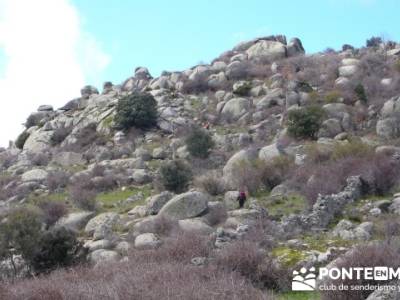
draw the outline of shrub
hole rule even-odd
[[[307,107],[303,107],[298,109],[290,110],[288,114],[288,133],[292,136],[296,138],[308,138],[315,139],[321,125],[324,115],[324,111],[318,106],[309,106]]]
[[[20,134],[15,142],[15,146],[19,149],[23,149],[25,143],[28,138],[29,138],[30,134],[26,131],[25,131]]]
[[[213,226],[224,223],[228,217],[228,214],[226,209],[225,206],[220,203],[216,204],[218,205],[209,206],[208,212],[203,217],[203,218],[208,225]]]
[[[166,189],[171,191],[178,192],[178,193],[184,191],[187,187],[192,177],[192,173],[188,165],[182,161],[178,160],[173,160],[162,165],[159,170],[161,178],[161,182]]]
[[[115,123],[118,128],[127,130],[132,127],[143,128],[148,128],[154,126],[156,123],[158,115],[157,110],[157,102],[151,94],[144,94],[134,93],[119,100],[116,109],[116,114],[114,119]]]
[[[97,194],[93,189],[94,187],[88,175],[83,174],[74,178],[69,188],[69,194],[71,199],[75,206],[79,208],[85,209],[93,211],[96,207],[96,203],[95,198]]]
[[[349,157],[365,157],[373,154],[374,152],[374,148],[367,144],[362,142],[360,139],[354,139],[352,140],[351,140],[347,143],[336,143],[334,146],[331,156],[331,158],[335,160],[344,158]]]
[[[232,182],[233,186],[240,188],[244,188],[248,190],[252,194],[256,192],[260,188],[262,184],[262,170],[263,162],[259,160],[251,160],[253,161],[245,160],[241,160],[237,162],[232,166],[232,174],[236,174],[234,178],[232,178]]]
[[[294,167],[294,163],[292,159],[288,156],[279,156],[264,165],[262,173],[262,179],[263,183],[267,189],[271,189],[280,184],[285,180],[290,170]]]
[[[354,90],[354,91],[356,95],[357,99],[363,103],[367,103],[368,100],[367,97],[364,87],[362,84],[357,84]]]
[[[354,50],[354,47],[351,45],[347,44],[343,44],[342,47],[342,51],[350,50]]]
[[[222,177],[219,173],[215,171],[211,171],[203,175],[196,179],[196,184],[209,194],[215,196],[222,194],[225,190],[224,183]]]
[[[37,300],[50,300],[73,299],[87,300],[96,299],[148,299],[152,300],[159,299],[216,299],[220,300],[241,299],[267,300],[272,299],[253,287],[250,282],[235,272],[228,273],[211,266],[198,267],[187,264],[164,261],[157,262],[145,251],[136,251],[128,261],[121,263],[102,264],[95,268],[78,267],[68,270],[55,271],[48,276],[43,276],[28,280],[21,280],[14,284],[7,282],[1,283],[0,288],[1,299],[10,300],[20,300],[24,299]]]
[[[46,185],[49,189],[51,191],[59,191],[59,190],[64,188],[68,185],[70,176],[71,175],[66,172],[61,170],[57,170],[53,171],[50,171],[46,179]]]
[[[50,139],[52,146],[60,145],[71,132],[72,131],[72,127],[62,127],[55,129]]]
[[[213,145],[215,144],[209,132],[204,129],[198,128],[196,126],[188,136],[185,141],[187,149],[190,154],[195,157],[202,158],[207,158],[209,155],[210,149],[215,146]]]
[[[41,230],[42,224],[42,217],[40,213],[37,209],[28,207],[19,207],[21,208],[16,208],[10,211],[5,220],[0,226],[0,255],[4,258],[10,259],[13,265],[14,254],[13,250],[14,248],[16,253],[21,255],[26,262],[30,263],[37,249],[37,242],[42,234]]]
[[[245,241],[239,241],[234,244],[226,246],[217,253],[215,259],[215,264],[223,270],[232,272],[233,271],[238,273],[252,281],[257,286],[261,288],[267,288],[277,290],[282,290],[288,287],[290,280],[290,271],[278,266],[272,259],[265,256],[258,248],[256,243],[244,240]]]
[[[383,42],[381,37],[374,37],[374,36],[366,40],[366,47],[377,47]]]
[[[137,233],[153,233],[159,235],[169,235],[173,233],[178,231],[179,229],[178,221],[173,219],[171,219],[161,215],[157,215],[152,222],[146,222],[138,223],[135,227],[133,232],[134,236]]]
[[[72,265],[79,244],[77,240],[76,235],[72,232],[62,227],[51,230],[44,233],[38,243],[40,248],[36,251],[32,261],[32,265],[35,271],[39,273],[48,272],[61,267],[66,267]]]
[[[38,204],[38,205],[41,209],[43,212],[43,219],[48,228],[49,227],[53,225],[62,217],[67,214],[68,210],[66,204],[62,202],[48,201],[43,201]]]
[[[395,249],[386,244],[372,244],[370,245],[364,245],[356,247],[352,252],[344,256],[336,263],[335,267],[340,268],[338,269],[345,268],[346,269],[360,267],[368,267],[389,266],[396,270],[400,265],[400,255]],[[369,294],[373,292],[373,290],[359,290],[345,291],[337,289],[336,291],[322,292],[322,299],[326,300],[330,299],[345,300],[350,299],[358,300],[367,299]],[[326,284],[342,285],[366,285],[370,284],[372,286],[381,285],[385,285],[389,283],[388,281],[382,281],[366,280],[362,275],[360,279],[347,279],[329,280]]]

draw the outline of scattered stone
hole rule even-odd
[[[152,233],[144,233],[137,236],[134,243],[135,247],[135,248],[142,249],[153,249],[158,247],[161,243],[160,239],[154,234]]]

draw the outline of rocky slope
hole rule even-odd
[[[95,87],[87,86],[81,90],[81,96],[55,111],[51,105],[42,105],[27,118],[26,129],[14,144],[0,152],[0,206],[2,215],[15,206],[34,204],[43,200],[67,203],[68,211],[54,226],[63,226],[79,232],[90,261],[95,265],[110,261],[125,261],[128,251],[161,247],[165,238],[159,228],[166,219],[175,220],[181,231],[213,237],[213,247],[220,249],[237,241],[261,221],[274,231],[263,235],[274,243],[264,249],[278,263],[289,267],[325,265],[358,244],[385,238],[384,222],[390,219],[395,223],[399,212],[397,161],[399,153],[400,45],[395,43],[382,43],[360,49],[345,45],[342,50],[306,55],[301,41],[294,37],[288,44],[285,36],[270,36],[242,43],[218,57],[210,65],[199,65],[181,72],[163,72],[159,78],[153,78],[145,67],[137,67],[133,75],[120,85],[105,82],[101,94]],[[156,128],[148,130],[135,129],[120,131],[114,128],[117,100],[133,92],[150,93],[156,100],[159,115]],[[195,176],[187,190],[178,194],[165,190],[159,183],[159,168],[164,162],[179,158],[189,164]],[[290,111],[317,105],[324,113],[315,136],[308,138],[290,135]],[[207,159],[192,158],[185,145],[185,138],[192,127],[210,123],[209,132],[216,144]],[[82,210],[74,204],[73,186],[85,179],[96,192],[96,206],[90,210]],[[244,208],[239,209],[236,201],[238,186],[248,188],[249,198]],[[219,187],[216,192],[211,192],[204,183],[204,177],[212,178]],[[203,264],[207,258],[193,257],[192,264]],[[288,167],[279,168],[279,159],[287,161]]]

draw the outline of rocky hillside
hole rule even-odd
[[[290,292],[291,271],[302,266],[312,267],[359,262],[393,266],[400,263],[396,245],[400,230],[400,149],[400,44],[372,38],[360,50],[344,44],[342,51],[328,50],[307,56],[300,40],[295,38],[288,43],[285,36],[269,36],[242,43],[222,54],[210,63],[179,72],[166,72],[154,79],[145,67],[136,68],[133,76],[118,85],[106,81],[101,92],[91,85],[82,88],[80,97],[55,110],[51,105],[42,105],[26,119],[26,128],[11,146],[0,151],[0,210],[2,221],[0,229],[0,272],[5,282],[0,288],[1,299],[23,299],[32,294],[38,299],[117,299],[160,299],[168,287],[172,299],[296,299]],[[343,291],[308,294],[318,299],[375,299],[377,293],[355,292],[350,296]],[[33,274],[46,273],[60,267],[77,265],[72,273],[60,271],[39,279],[28,279]],[[237,200],[240,189],[246,192],[247,200],[241,209]],[[48,254],[58,252],[70,256],[68,261]],[[7,278],[22,278],[16,283],[8,283]],[[92,286],[92,295],[85,294],[86,286]],[[154,282],[154,273],[160,274],[161,282]],[[215,273],[211,283],[203,278]],[[185,274],[180,282],[176,277],[178,273]]]

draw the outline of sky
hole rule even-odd
[[[14,140],[23,129],[22,124],[30,113],[42,104],[52,104],[56,109],[80,94],[80,89],[87,84],[95,85],[100,91],[104,80],[118,84],[131,76],[136,66],[147,66],[153,76],[157,76],[164,70],[170,71],[187,69],[201,62],[208,62],[241,41],[272,34],[285,34],[287,38],[300,37],[307,53],[322,51],[328,47],[340,49],[342,44],[347,43],[359,47],[365,44],[367,38],[377,35],[400,42],[400,28],[398,24],[398,14],[400,10],[400,0],[310,0],[294,1],[258,0],[113,0],[0,0],[0,146],[7,146],[9,140]]]

